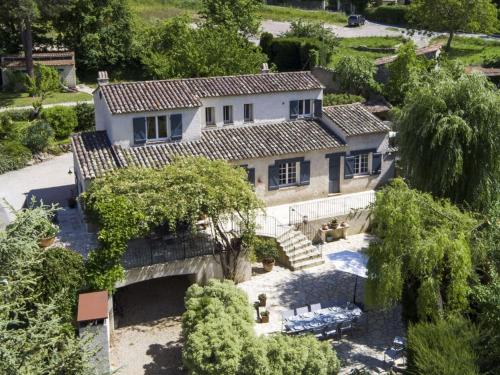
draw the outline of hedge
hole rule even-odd
[[[340,365],[335,353],[329,343],[319,341],[312,336],[294,337],[279,335],[267,338],[255,336],[252,325],[256,313],[252,313],[246,294],[230,281],[211,280],[205,288],[194,284],[188,289],[185,300],[186,310],[182,319],[184,339],[183,358],[184,365],[190,374],[217,375],[271,375],[294,374],[334,375],[338,373]]]
[[[287,71],[308,70],[317,63],[326,64],[330,59],[331,53],[325,44],[315,39],[294,37],[288,37],[270,38],[268,34],[264,34],[261,39],[261,47],[268,56],[270,63],[274,64],[279,71]],[[317,58],[310,58],[316,54],[312,51],[318,51]],[[314,59],[320,60],[315,62]]]
[[[24,167],[31,158],[32,156],[30,150],[17,141],[5,141],[0,143],[0,174],[9,171],[18,169]]]
[[[78,103],[74,108],[76,115],[77,121],[77,125],[75,130],[79,132],[82,131],[86,131],[95,130],[95,122],[94,107],[92,104],[84,103]]]
[[[407,26],[408,20],[409,7],[402,5],[384,5],[379,7],[368,8],[364,11],[364,15],[368,20],[385,24],[401,26]]]
[[[42,114],[42,119],[46,121],[50,125],[54,131],[57,139],[64,139],[70,136],[75,129],[77,125],[77,117],[74,109],[70,107],[60,106],[57,106],[49,108],[43,109]]]

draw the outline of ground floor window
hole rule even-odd
[[[368,165],[369,155],[367,154],[359,154],[361,155],[356,155],[354,158],[354,174],[366,174],[369,172]]]
[[[295,184],[297,183],[297,172],[298,168],[297,166],[298,162],[285,162],[287,163],[283,163],[279,164],[279,186]]]

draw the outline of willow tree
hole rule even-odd
[[[121,261],[129,240],[145,237],[159,227],[166,227],[172,232],[184,232],[186,227],[194,231],[200,218],[206,217],[211,224],[213,238],[216,244],[217,255],[225,278],[234,279],[240,258],[247,255],[253,238],[255,227],[255,214],[262,205],[248,181],[245,170],[232,166],[224,161],[212,161],[200,157],[196,158],[179,158],[162,169],[134,168],[122,169],[94,181],[83,197],[89,217],[95,221],[100,228],[98,236],[102,247],[90,253],[88,262],[89,282],[92,287],[113,290],[114,284],[124,276]],[[230,226],[238,222],[237,226]]]
[[[378,193],[373,210],[373,233],[380,239],[371,244],[368,250],[368,273],[366,301],[368,305],[385,308],[403,301],[403,313],[406,320],[414,321],[423,320],[437,320],[444,315],[463,311],[468,305],[468,295],[470,290],[468,279],[472,272],[471,252],[469,246],[470,234],[475,225],[475,220],[469,215],[462,212],[447,201],[433,199],[431,195],[410,189],[402,180],[396,179]]]
[[[446,197],[457,203],[466,203],[476,209],[485,210],[498,198],[500,182],[500,96],[498,90],[483,77],[478,75],[462,75],[455,79],[445,74],[436,74],[434,79],[429,79],[408,96],[396,122],[399,133],[399,142],[403,168],[412,186],[440,197]]]

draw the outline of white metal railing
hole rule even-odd
[[[352,210],[365,209],[375,201],[375,191],[371,190],[363,192],[331,197],[308,202],[301,203],[289,206],[289,225],[297,224],[305,220],[312,220],[349,214]]]

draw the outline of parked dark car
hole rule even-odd
[[[365,18],[361,15],[350,15],[348,18],[348,26],[350,27],[361,26],[365,24]]]

